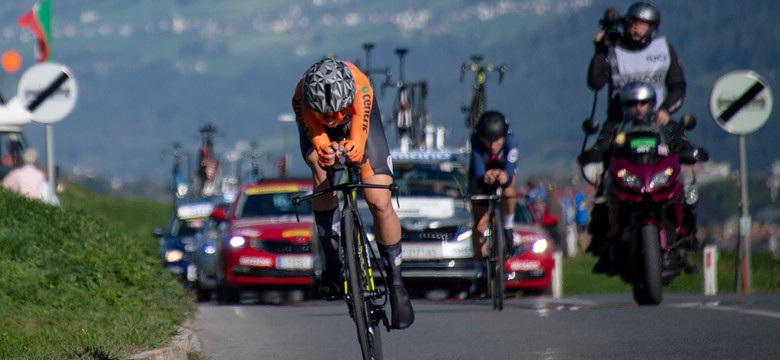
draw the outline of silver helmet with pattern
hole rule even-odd
[[[330,59],[324,59],[314,64],[306,73],[303,82],[303,94],[306,105],[312,110],[321,113],[332,113],[340,111],[351,105],[354,100],[355,94],[355,82],[352,74],[348,67],[341,61]]]

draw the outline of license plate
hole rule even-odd
[[[286,270],[309,270],[313,268],[313,257],[310,255],[303,255],[301,256],[281,256],[277,257],[276,268]]]
[[[539,261],[514,261],[510,263],[510,267],[511,271],[532,271],[540,269],[541,265]]]
[[[439,244],[431,245],[404,244],[402,247],[402,255],[404,259],[416,260],[435,259],[441,259],[443,256],[442,246]]]

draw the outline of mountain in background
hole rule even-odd
[[[291,113],[290,100],[295,83],[307,67],[328,53],[350,61],[365,61],[362,43],[373,42],[372,67],[391,67],[397,80],[398,58],[392,53],[397,46],[409,48],[404,64],[406,81],[428,81],[431,123],[449,128],[448,145],[461,145],[467,136],[461,107],[469,100],[473,76],[460,81],[460,66],[474,54],[483,54],[486,63],[507,65],[504,82],[489,73],[487,83],[488,107],[506,112],[521,146],[521,178],[538,175],[565,177],[576,169],[574,160],[582,144],[581,121],[590,114],[594,94],[585,86],[586,67],[593,51],[592,39],[604,10],[611,6],[623,10],[630,2],[586,0],[417,1],[341,0],[276,1],[224,0],[124,1],[52,0],[52,60],[69,66],[79,84],[79,100],[73,113],[54,125],[56,161],[66,172],[88,169],[109,178],[169,180],[170,158],[160,158],[177,141],[194,154],[200,141],[197,130],[209,121],[222,131],[216,139],[218,152],[227,152],[239,143],[256,142],[268,160],[292,151],[294,170],[304,172],[294,124],[279,122],[279,116]],[[780,89],[777,76],[780,36],[775,23],[780,13],[780,1],[682,1],[664,0],[654,2],[662,13],[661,34],[667,36],[681,58],[688,82],[688,95],[681,111],[696,115],[700,122],[689,138],[707,148],[715,161],[738,162],[737,138],[716,125],[709,114],[708,98],[712,85],[721,75],[736,70],[753,69],[763,76],[773,89]],[[22,52],[27,68],[34,62],[32,34],[16,25],[17,18],[32,8],[34,1],[24,0],[0,4],[0,47]],[[758,132],[747,136],[749,167],[754,172],[765,172],[778,155],[775,145],[780,127],[774,115]],[[29,141],[37,148],[44,148],[43,125],[31,124],[24,127]],[[0,93],[14,93],[20,73],[0,75]],[[388,119],[395,93],[377,91],[383,115]],[[598,119],[605,113],[606,95],[601,91],[596,112]],[[388,129],[389,141],[395,142],[395,134]]]

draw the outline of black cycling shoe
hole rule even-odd
[[[341,264],[334,262],[328,262],[322,274],[320,282],[319,292],[320,296],[328,300],[338,300],[343,294],[340,284]]]
[[[390,285],[390,302],[392,310],[392,323],[391,327],[394,329],[405,329],[412,325],[414,321],[414,313],[408,293],[406,289],[403,285]]]

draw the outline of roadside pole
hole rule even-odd
[[[557,249],[554,253],[554,266],[552,276],[552,296],[555,298],[560,298],[562,295],[562,282],[563,252]]]
[[[717,274],[718,250],[717,245],[712,244],[704,247],[703,254],[703,262],[704,266],[703,275],[703,281],[704,295],[717,295],[718,289]]]
[[[745,135],[753,132],[760,128],[768,119],[772,109],[773,97],[767,82],[758,74],[749,70],[730,72],[720,77],[713,86],[709,99],[711,115],[717,124],[730,134],[735,134],[739,136],[740,182],[740,207],[738,254],[735,278],[736,292],[745,295],[750,294],[751,290],[750,257],[750,243],[751,221],[749,210],[746,145]]]

